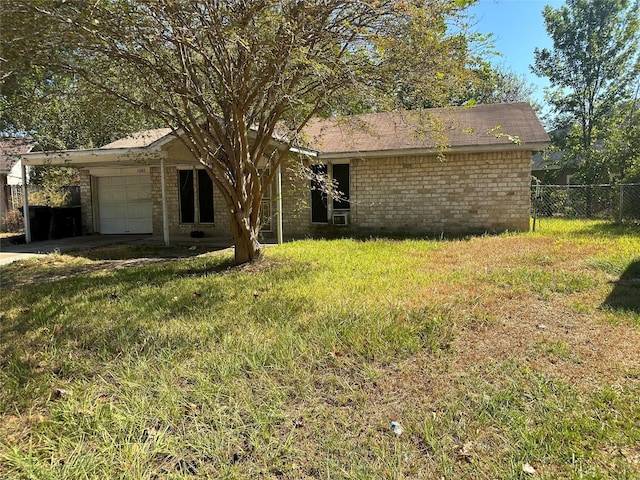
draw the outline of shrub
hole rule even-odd
[[[18,232],[24,228],[23,217],[19,210],[15,209],[12,209],[5,214],[2,218],[0,223],[0,227],[3,232]]]

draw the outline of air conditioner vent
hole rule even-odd
[[[346,213],[334,213],[332,217],[332,222],[334,226],[344,226],[349,224],[349,214],[345,212]]]

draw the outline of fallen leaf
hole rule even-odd
[[[458,455],[463,458],[467,460],[470,460],[473,455],[473,449],[474,447],[472,442],[470,441],[466,441],[458,451]]]

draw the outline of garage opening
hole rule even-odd
[[[152,233],[152,207],[151,184],[150,175],[113,176],[97,177],[99,232],[103,234],[143,234]]]

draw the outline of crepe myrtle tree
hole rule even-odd
[[[423,84],[446,82],[450,87],[459,81],[467,50],[465,30],[448,28],[473,0],[345,0],[101,0],[95,1],[5,0],[11,29],[21,33],[35,24],[49,26],[11,43],[11,49],[34,49],[32,56],[80,77],[98,90],[145,110],[169,125],[208,173],[227,203],[238,264],[259,259],[262,251],[259,239],[261,201],[279,166],[290,154],[290,147],[304,144],[303,127],[313,116],[337,112],[336,99],[365,98],[370,105],[384,104],[383,99],[393,98],[398,72],[418,72]],[[437,69],[441,56],[443,68]]]

